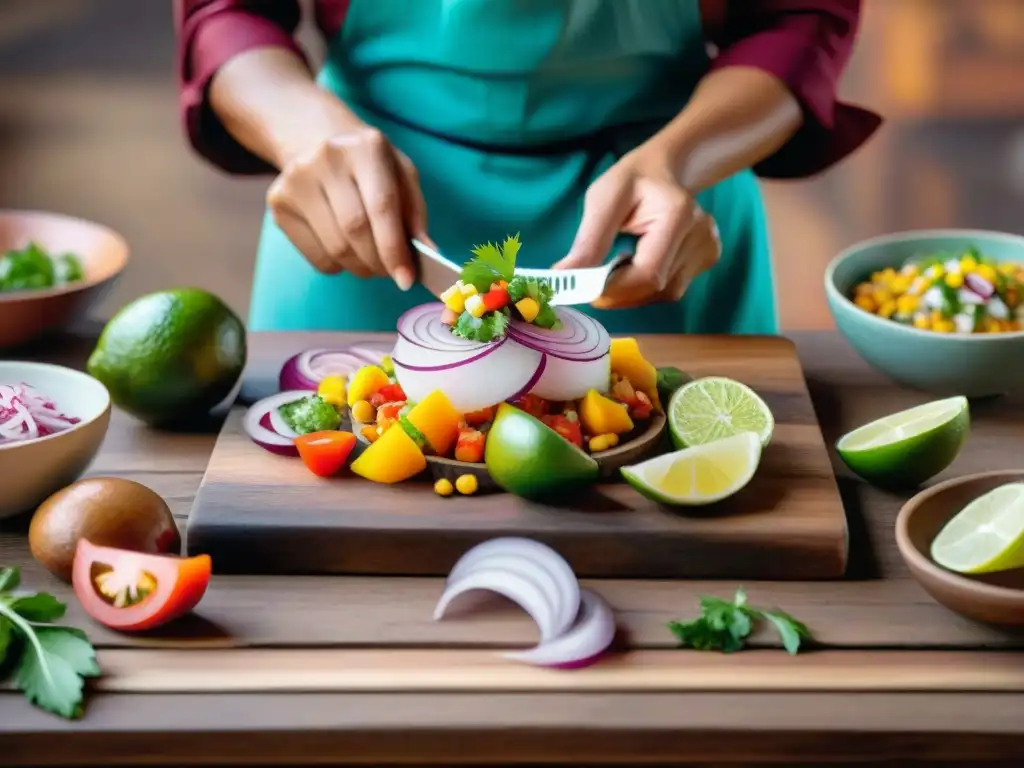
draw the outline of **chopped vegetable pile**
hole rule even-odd
[[[872,274],[870,279],[856,286],[852,299],[859,307],[878,316],[918,328],[943,333],[994,333],[1018,331],[1024,329],[1024,263],[998,263],[980,253],[977,249],[971,248],[962,254],[934,254],[912,258],[899,269],[888,268]]]
[[[510,320],[515,318],[545,329],[558,328],[559,319],[550,303],[555,293],[550,285],[535,278],[528,278],[514,273],[516,257],[521,246],[518,236],[509,236],[503,243],[478,246],[473,250],[475,258],[466,263],[458,281],[441,295],[441,299],[446,309],[441,319],[458,337],[481,342],[490,342],[503,336]]]
[[[83,280],[84,270],[80,260],[72,254],[50,255],[35,243],[30,243],[22,250],[8,250],[0,255],[0,292],[47,289]]]
[[[63,414],[52,400],[25,383],[17,385],[8,385],[0,384],[0,445],[36,439],[64,431],[79,423],[81,419]]]

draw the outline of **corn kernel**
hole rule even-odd
[[[874,313],[877,309],[877,305],[872,297],[867,295],[860,296],[857,296],[854,301],[857,306],[868,312]]]
[[[949,333],[955,331],[955,324],[951,321],[945,319],[934,324],[932,330],[941,333]]]
[[[871,274],[871,283],[881,283],[884,279],[883,274],[880,270]]]
[[[534,299],[530,297],[526,297],[515,303],[515,306],[526,322],[532,322],[538,315],[540,308],[539,303]]]
[[[465,297],[461,289],[461,283],[457,283],[442,293],[440,298],[447,308],[451,310],[457,314],[461,314],[465,307]]]
[[[455,482],[455,486],[459,493],[465,495],[470,495],[474,493],[478,490],[478,481],[476,476],[471,474],[465,474],[458,477]]]
[[[911,283],[910,279],[904,276],[897,276],[890,282],[890,289],[894,294],[899,295],[907,292]]]
[[[855,289],[855,296],[870,295],[874,291],[874,287],[870,282],[865,282],[857,285]]]
[[[347,405],[346,392],[346,382],[345,378],[341,376],[331,375],[324,378],[320,383],[318,387],[317,394],[325,401],[337,407],[341,407]]]
[[[897,304],[895,300],[889,300],[879,306],[878,315],[885,318],[890,318],[897,312]]]
[[[943,277],[945,273],[944,266],[936,264],[928,267],[924,274],[927,277],[934,280]]]
[[[930,314],[930,320],[932,325],[943,322],[945,318],[942,313],[938,310],[933,310]]]
[[[882,279],[886,281],[890,281],[896,277],[896,270],[891,267],[886,267],[882,272]]]
[[[976,270],[978,266],[977,260],[973,257],[968,255],[961,258],[959,263],[961,271],[966,273]]]
[[[483,300],[479,295],[474,294],[466,298],[465,303],[465,310],[469,312],[474,318],[480,318],[485,312],[485,308]]]
[[[590,438],[588,446],[591,453],[597,453],[608,450],[611,447],[606,434],[603,434]]]
[[[928,330],[932,327],[928,317],[924,315],[918,315],[914,317],[913,322],[914,327],[923,330]]]
[[[478,292],[475,286],[471,284],[465,284],[460,281],[458,284],[461,292],[464,297],[468,298],[478,294]]]
[[[351,415],[353,419],[359,422],[366,423],[374,422],[376,418],[375,410],[372,404],[366,400],[359,400],[351,407]]]
[[[880,306],[894,299],[893,293],[885,289],[877,289],[873,295],[875,302]]]
[[[441,496],[448,496],[452,495],[454,488],[452,482],[446,478],[441,478],[436,481],[434,485],[434,491]]]
[[[958,289],[963,286],[964,280],[963,274],[956,272],[951,272],[946,275],[945,280],[946,285],[953,289]]]
[[[917,277],[910,286],[909,292],[913,294],[918,295],[925,293],[931,286],[931,281],[925,277]]]
[[[908,295],[902,295],[897,300],[897,311],[901,314],[911,314],[918,308],[919,300],[916,296]]]
[[[991,266],[987,264],[980,264],[975,271],[977,275],[991,283],[995,282],[997,278],[996,270]]]

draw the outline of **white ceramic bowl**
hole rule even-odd
[[[0,361],[0,384],[27,384],[52,399],[63,413],[81,419],[78,424],[62,432],[33,440],[0,445],[0,519],[34,509],[53,493],[78,479],[92,462],[102,444],[108,429],[111,410],[110,394],[104,385],[86,373],[55,365],[34,362]]]

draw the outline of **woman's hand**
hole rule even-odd
[[[586,193],[582,220],[574,243],[568,255],[556,264],[556,268],[598,267],[607,257],[617,235],[621,232],[639,236],[632,263],[614,272],[604,296],[594,305],[599,308],[622,308],[680,299],[696,276],[713,266],[721,256],[721,244],[716,224],[698,205],[693,197],[677,180],[672,154],[654,139],[626,155],[593,183]]]
[[[338,133],[289,159],[267,192],[267,202],[275,221],[290,240],[318,271],[329,274],[347,271],[359,277],[390,275],[401,290],[408,290],[416,279],[409,247],[409,236],[426,237],[426,207],[415,168],[409,158],[392,146],[381,132],[365,124]]]

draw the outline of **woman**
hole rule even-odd
[[[415,281],[408,237],[430,238],[452,260],[464,262],[474,244],[521,233],[520,266],[589,267],[626,248],[635,254],[630,266],[617,272],[594,314],[613,332],[776,333],[778,325],[765,215],[755,176],[800,178],[824,170],[860,146],[881,123],[874,114],[836,101],[836,84],[850,54],[861,11],[858,0],[318,0],[315,20],[329,42],[326,63],[314,80],[293,34],[300,18],[297,1],[179,0],[176,4],[181,99],[188,136],[199,153],[231,174],[274,172],[259,250],[250,317],[252,330],[392,330],[401,311],[432,298]]]

